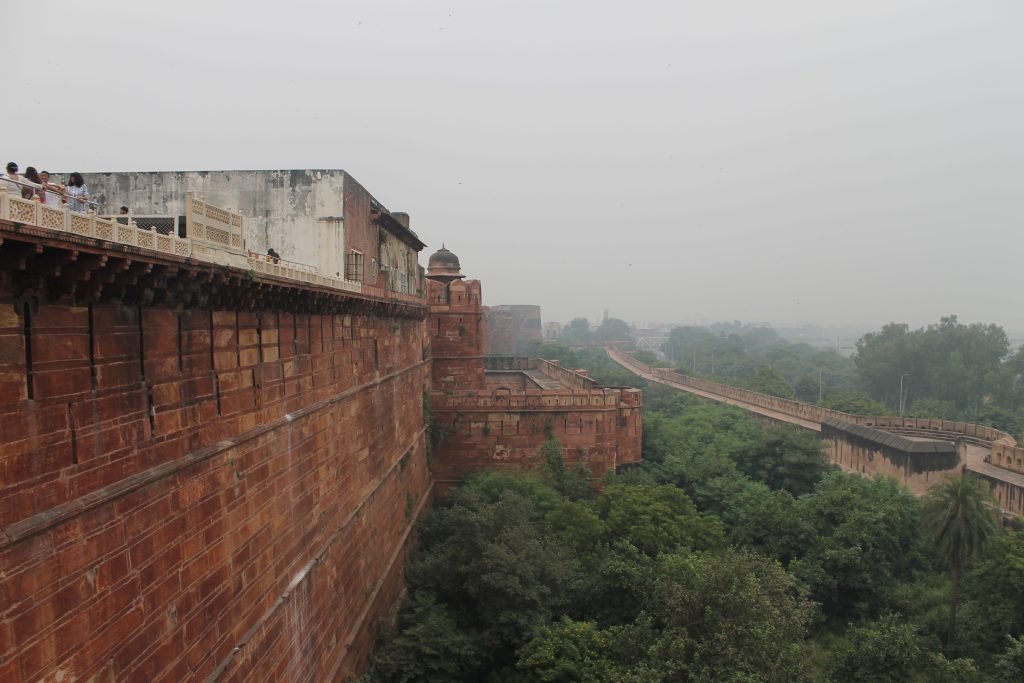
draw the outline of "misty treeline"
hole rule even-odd
[[[665,364],[676,367],[678,371],[773,395],[815,403],[857,414],[899,414],[902,394],[903,413],[907,416],[964,420],[994,426],[1014,434],[1024,432],[1024,349],[1012,349],[1005,330],[994,324],[963,324],[955,316],[943,317],[939,323],[912,330],[905,324],[890,324],[859,339],[851,358],[830,350],[785,340],[769,327],[722,322],[708,327],[691,326],[674,328],[663,350]],[[638,359],[654,364],[660,359],[650,352],[639,352]],[[560,352],[556,347],[537,350],[540,354]]]
[[[550,437],[540,450],[545,466],[530,473],[493,472],[476,475],[438,501],[417,526],[418,546],[407,565],[407,592],[394,623],[386,623],[364,682],[425,681],[546,682],[774,681],[1010,682],[1024,679],[1024,533],[1000,530],[982,489],[972,479],[952,479],[921,500],[891,479],[847,475],[826,462],[815,436],[787,428],[763,429],[741,411],[652,386],[646,388],[644,462],[631,472],[609,477],[596,490],[578,468],[565,467],[563,446]],[[949,528],[975,544],[950,543]]]

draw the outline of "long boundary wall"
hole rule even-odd
[[[1011,514],[1024,515],[1024,472],[1017,469],[1019,463],[1024,463],[1024,451],[1012,436],[995,428],[965,422],[905,417],[855,415],[747,390],[651,366],[639,361],[618,349],[608,348],[609,357],[624,367],[642,376],[722,402],[728,403],[768,418],[820,432],[825,421],[840,422],[914,437],[953,441],[959,454],[966,454],[973,446],[986,449],[985,461],[967,463],[966,469],[989,482],[1001,508]],[[873,458],[893,450],[882,443],[874,443],[868,448],[861,439],[847,437],[848,449],[831,444],[837,461],[860,471],[867,471],[865,463],[870,462],[878,472],[882,464],[874,465]],[[896,458],[902,463],[889,474],[902,473],[901,480],[916,491],[921,492],[940,479],[932,477],[933,467],[911,467],[910,458]]]

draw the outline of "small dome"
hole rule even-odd
[[[428,268],[440,267],[457,270],[461,270],[461,266],[458,257],[454,253],[442,246],[440,249],[430,256],[428,263]]]
[[[437,251],[431,255],[428,261],[428,266],[425,277],[441,281],[448,282],[453,280],[462,278],[461,267],[458,257],[443,246]]]

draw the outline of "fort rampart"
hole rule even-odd
[[[830,457],[843,466],[865,473],[882,472],[896,477],[917,492],[922,492],[941,479],[941,473],[966,465],[967,469],[989,482],[1001,508],[1011,514],[1024,515],[1024,451],[1012,436],[992,427],[958,421],[892,416],[868,416],[856,415],[768,395],[682,374],[645,364],[618,350],[610,349],[610,354],[620,364],[668,384],[688,388],[734,402],[742,407],[761,409],[761,414],[770,419],[821,431],[829,446]],[[880,439],[838,428],[837,422],[910,437],[953,442],[958,457],[954,460],[946,453],[909,455],[906,448],[901,449]],[[967,456],[974,446],[985,450],[985,461],[969,462]],[[822,423],[832,422],[833,426],[823,430]]]
[[[543,462],[538,448],[549,432],[563,444],[566,465],[573,468],[578,462],[589,468],[593,477],[598,478],[622,465],[639,462],[641,454],[642,414],[641,391],[633,389],[602,388],[567,390],[512,390],[431,392],[432,408],[441,424],[444,435],[439,445],[434,475],[439,482],[454,481],[463,474],[495,467],[529,468]]]
[[[487,372],[500,372],[504,371],[521,372],[536,370],[545,376],[554,380],[563,386],[575,389],[586,390],[598,387],[596,381],[580,371],[562,367],[559,362],[544,359],[509,356],[487,356],[484,360],[484,367]]]
[[[430,497],[423,413],[429,374],[424,300],[409,296],[374,292],[270,272],[208,263],[178,253],[98,234],[95,216],[79,232],[0,219],[0,575],[0,680],[180,681],[341,680],[367,660],[378,619],[395,604],[412,522]]]

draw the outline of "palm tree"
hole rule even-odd
[[[923,499],[922,526],[931,537],[936,553],[948,564],[952,585],[948,621],[947,650],[951,650],[954,642],[962,573],[968,562],[979,554],[988,538],[998,533],[1000,529],[991,494],[981,481],[968,476],[949,476],[943,483],[932,488]]]

